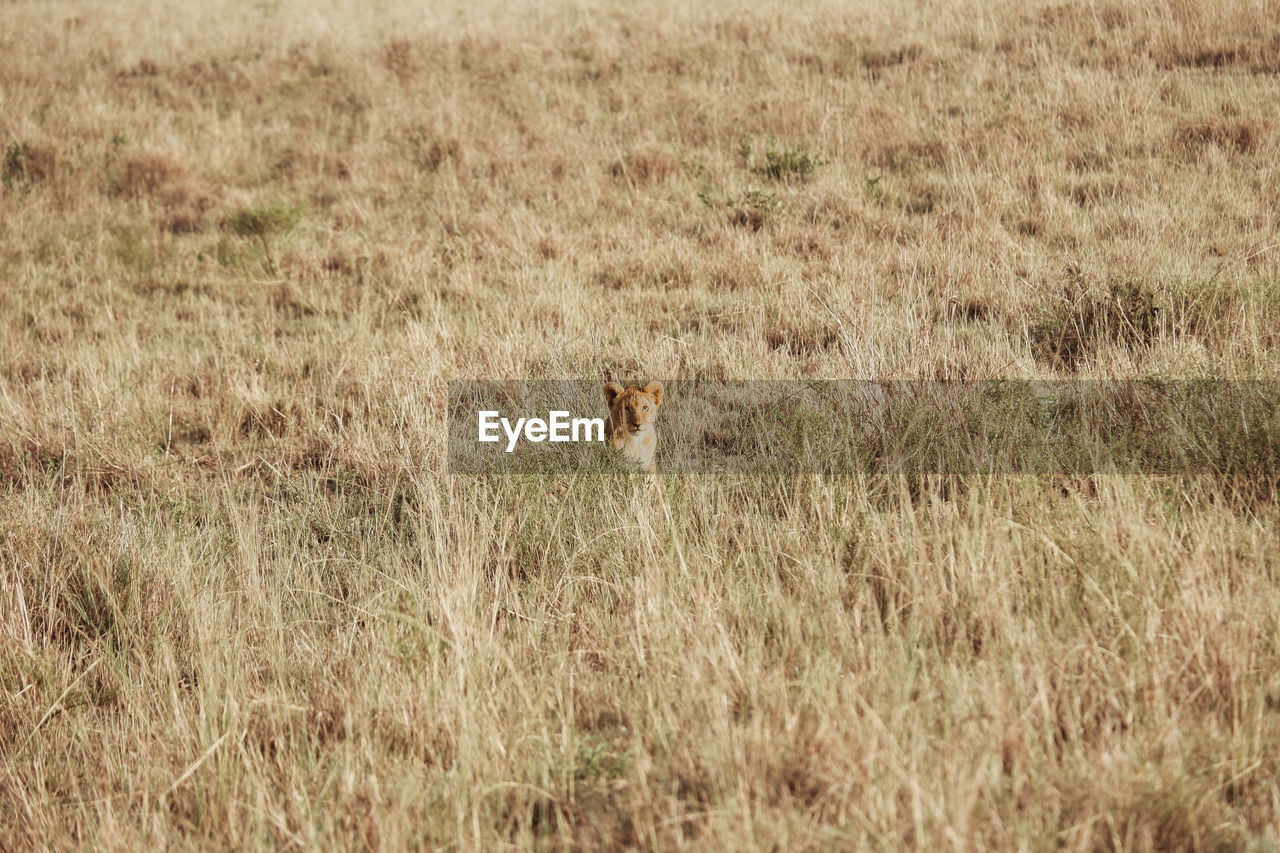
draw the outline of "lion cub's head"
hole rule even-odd
[[[656,448],[656,431],[654,425],[663,396],[663,385],[653,380],[642,388],[636,385],[625,388],[615,383],[608,383],[604,388],[605,399],[609,408],[608,437],[613,447],[645,471],[653,470],[653,459]]]

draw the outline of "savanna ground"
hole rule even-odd
[[[0,848],[495,848],[1275,850],[1280,809],[1280,509],[1275,480],[1145,476],[901,478],[615,477],[479,479],[449,475],[444,454],[445,391],[449,378],[1272,377],[1279,375],[1280,9],[1275,3],[991,2],[716,4],[561,2],[412,9],[410,4],[18,2],[0,4]]]

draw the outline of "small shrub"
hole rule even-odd
[[[828,162],[797,147],[789,146],[778,149],[776,140],[770,140],[770,144],[763,153],[764,162],[760,163],[755,160],[751,137],[744,137],[740,143],[739,155],[752,172],[774,180],[785,180],[795,178],[804,179],[820,166]]]
[[[884,189],[881,185],[883,175],[866,178],[864,184],[864,193],[873,200],[878,202],[884,196]]]
[[[286,203],[273,203],[256,207],[240,209],[230,216],[227,221],[233,232],[242,237],[266,238],[287,232],[297,225],[301,218],[301,210]]]
[[[228,217],[224,223],[238,236],[256,239],[261,247],[269,268],[274,273],[277,268],[271,249],[271,239],[290,231],[300,222],[302,213],[300,208],[283,202],[277,202],[250,208],[240,209]]]
[[[706,206],[714,210],[724,209],[728,211],[730,221],[736,225],[747,227],[754,231],[760,230],[771,215],[780,208],[780,203],[775,193],[756,189],[747,189],[737,196],[729,195],[719,198],[716,188],[709,184],[705,184],[698,190],[698,198]]]
[[[727,197],[725,205],[731,211],[730,218],[734,224],[747,227],[754,231],[758,231],[772,214],[777,211],[780,205],[774,193],[749,188],[737,197]]]

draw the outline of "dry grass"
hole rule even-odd
[[[683,7],[662,1],[372,9],[363,4],[18,3],[0,11],[0,628],[0,849],[536,847],[750,849],[1273,849],[1280,812],[1280,542],[1275,486],[1199,478],[988,478],[911,482],[676,478],[483,481],[444,471],[444,397],[447,378],[1261,376],[1279,375],[1280,16],[1272,3],[848,3]]]

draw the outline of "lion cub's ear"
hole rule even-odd
[[[617,396],[623,393],[623,388],[616,383],[610,382],[604,386],[604,394],[607,405],[611,406]]]
[[[663,387],[660,381],[652,381],[645,386],[644,392],[652,397],[656,406],[660,406],[663,394]]]

